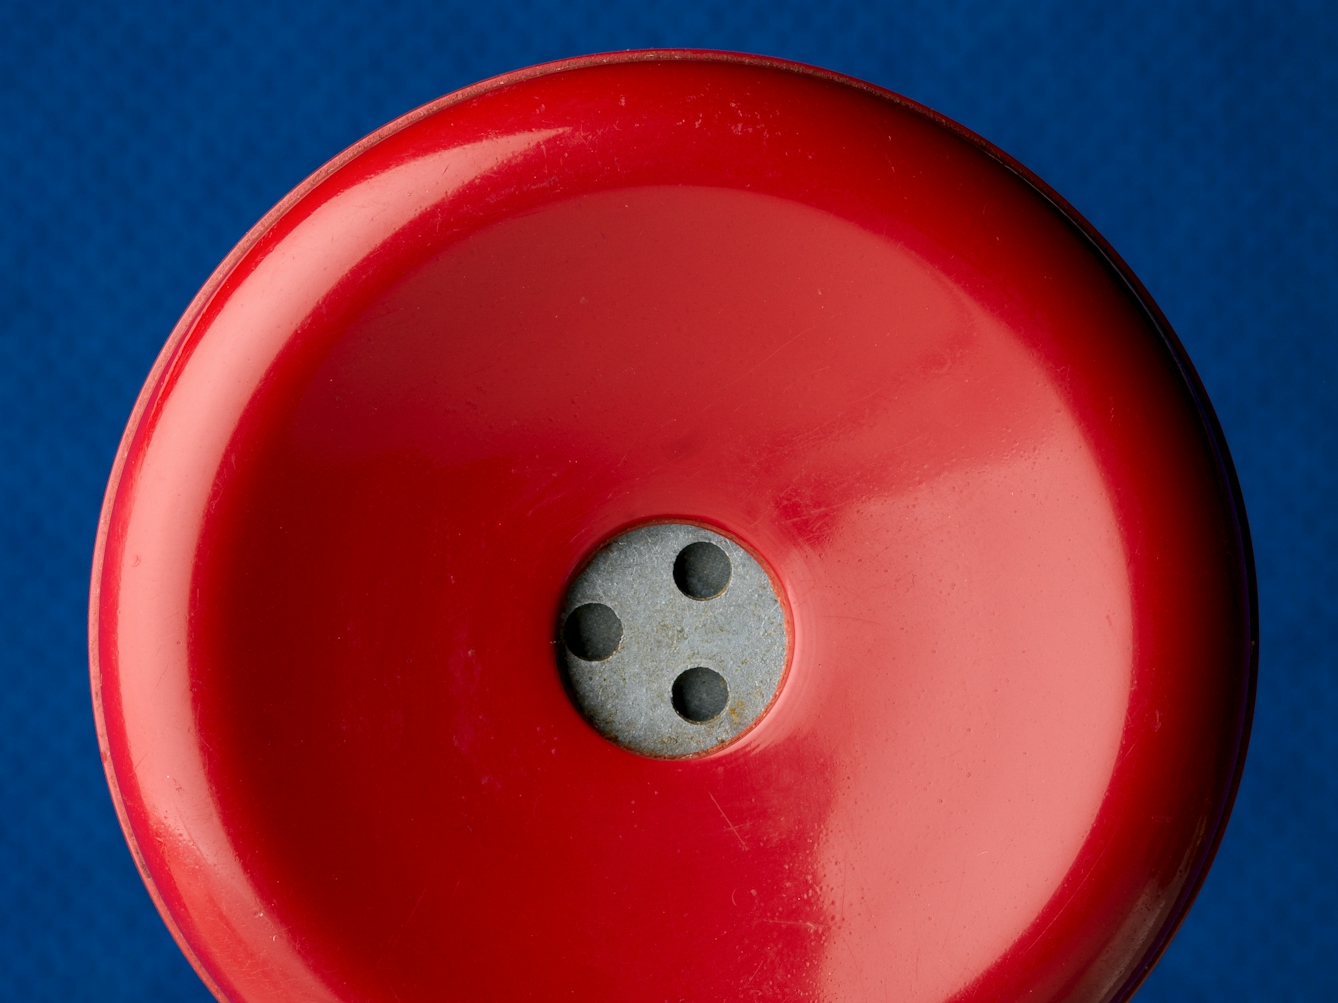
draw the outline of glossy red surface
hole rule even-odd
[[[219,996],[240,1003],[539,999],[1110,1000],[1131,992],[1186,910],[1221,833],[1244,753],[1253,676],[1253,602],[1248,541],[1227,455],[1202,392],[1154,306],[1069,210],[978,139],[900,98],[818,71],[758,60],[679,53],[596,58],[527,71],[448,97],[388,127],[324,169],[264,220],[220,269],[174,332],[133,416],[107,495],[92,584],[92,685],[109,779],[141,870],[178,941]],[[730,747],[699,759],[663,762],[622,751],[587,727],[564,695],[550,639],[565,582],[593,547],[622,527],[657,518],[699,520],[737,536],[774,568],[794,618],[790,674],[770,714]]]

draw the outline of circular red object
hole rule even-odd
[[[473,87],[406,116],[335,159],[268,215],[219,268],[172,334],[131,418],[107,493],[92,577],[92,677],[100,740],[117,809],[145,880],[182,948],[218,996],[240,1003],[307,1001],[786,999],[940,1001],[1119,999],[1131,992],[1171,936],[1208,868],[1243,764],[1254,679],[1255,601],[1244,513],[1220,431],[1181,347],[1143,289],[1092,229],[1035,178],[982,140],[903,98],[831,73],[752,57],[666,52],[588,58],[524,71]],[[565,697],[553,650],[554,620],[568,579],[601,540],[653,519],[699,522],[745,542],[774,570],[792,616],[792,660],[776,703],[756,727],[717,753],[675,762],[634,755],[599,737]]]

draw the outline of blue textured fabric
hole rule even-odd
[[[1140,996],[1141,1001],[1337,1000],[1338,692],[1333,639],[1338,632],[1338,452],[1332,382],[1338,360],[1338,5],[1273,3],[871,2],[781,0],[475,3],[346,0],[340,4],[167,2],[72,5],[0,2],[0,757],[0,999],[22,1001],[206,1000],[208,995],[171,942],[138,880],[115,819],[101,772],[85,679],[86,581],[100,497],[120,431],[152,359],[192,294],[245,230],[307,173],[362,135],[412,107],[472,81],[527,64],[590,51],[662,45],[744,49],[809,61],[866,78],[923,101],[993,140],[1046,178],[1098,226],[1143,278],[1183,337],[1215,402],[1237,461],[1255,534],[1262,608],[1263,656],[1253,747],[1233,821],[1197,906]]]

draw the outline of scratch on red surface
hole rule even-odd
[[[714,796],[708,791],[708,795],[725,821],[728,828],[736,837],[739,841],[742,848],[746,851],[749,849],[747,844],[738,830],[728,817]]]

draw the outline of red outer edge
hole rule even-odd
[[[1172,356],[1193,399],[1210,442],[1221,479],[1226,486],[1246,576],[1250,650],[1246,698],[1238,724],[1236,756],[1230,786],[1218,809],[1218,816],[1176,904],[1146,954],[1111,1000],[1120,1002],[1133,996],[1162,956],[1187,915],[1204,882],[1222,840],[1242,778],[1256,701],[1259,651],[1259,619],[1257,581],[1252,541],[1239,479],[1221,425],[1204,386],[1178,335],[1145,286],[1125,261],[1087,219],[1036,174],[984,138],[957,123],[917,103],[871,85],[820,70],[816,74],[826,78],[853,83],[870,92],[889,98],[932,120],[977,147],[1020,178],[1054,206],[1090,244],[1123,283],[1133,300],[1140,306]]]
[[[305,179],[257,222],[217,267],[187,307],[155,361],[134,406],[116,452],[100,512],[91,571],[89,622],[89,651],[91,694],[100,752],[115,811],[142,880],[172,936],[200,978],[220,1001],[230,998],[202,966],[170,914],[146,866],[129,821],[112,764],[105,723],[98,652],[100,595],[106,540],[130,449],[144,416],[159,391],[188,334],[220,286],[272,226],[323,181],[370,148],[420,120],[452,106],[520,82],[594,66],[638,62],[716,62],[783,70],[855,88],[907,109],[964,140],[1017,176],[1047,201],[1088,241],[1144,312],[1175,361],[1198,410],[1231,505],[1246,575],[1250,654],[1246,700],[1238,726],[1237,751],[1232,779],[1211,833],[1174,908],[1145,955],[1112,1000],[1127,1000],[1141,985],[1169,945],[1202,886],[1224,834],[1243,773],[1257,690],[1259,631],[1257,580],[1252,544],[1239,480],[1219,421],[1201,381],[1178,336],[1142,282],[1093,225],[1042,179],[994,144],[956,122],[909,98],[850,76],[803,63],[760,55],[710,50],[654,49],[588,55],[536,65],[485,80],[420,106],[354,143]]]
[[[1173,939],[1203,885],[1225,832],[1243,774],[1256,702],[1260,635],[1257,580],[1253,548],[1240,482],[1222,428],[1202,382],[1183,345],[1150,293],[1123,259],[1087,219],[1036,175],[993,145],[958,125],[955,129],[1025,181],[1050,202],[1083,234],[1126,286],[1162,338],[1177,365],[1199,411],[1201,421],[1208,434],[1219,471],[1227,489],[1239,541],[1246,580],[1250,648],[1246,698],[1238,724],[1236,757],[1230,786],[1218,810],[1218,818],[1179,900],[1141,963],[1133,971],[1113,1000],[1128,1000],[1144,982]]]

